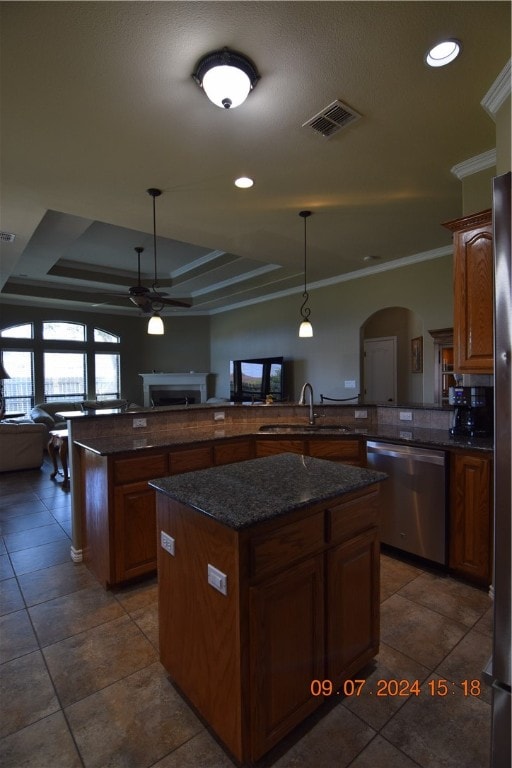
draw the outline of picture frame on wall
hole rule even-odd
[[[423,373],[423,338],[422,336],[411,339],[411,373]]]

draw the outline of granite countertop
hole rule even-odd
[[[236,531],[292,511],[360,489],[383,480],[388,476],[384,473],[290,453],[283,454],[215,467],[150,481],[149,485],[170,497],[199,511]]]
[[[76,445],[104,456],[153,448],[167,449],[194,443],[206,442],[220,439],[258,435],[262,438],[280,439],[286,434],[275,431],[268,433],[259,431],[259,425],[245,423],[222,426],[180,427],[172,428],[167,431],[146,432],[135,436],[129,435],[113,435],[75,440]],[[460,448],[486,452],[493,452],[493,442],[492,438],[452,438],[447,430],[387,425],[369,428],[353,426],[347,431],[342,432],[335,428],[313,431],[305,426],[304,432],[295,432],[286,436],[301,439],[309,437],[336,436],[342,439],[362,436],[368,439],[390,441],[437,449],[449,449]]]

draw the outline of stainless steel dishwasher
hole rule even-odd
[[[446,510],[447,485],[446,480],[446,453],[442,451],[419,448],[401,444],[367,441],[367,461],[369,467],[387,473],[389,477],[380,487],[381,513],[381,542],[396,548],[444,565],[447,561]]]

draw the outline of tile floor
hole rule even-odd
[[[170,684],[158,658],[156,579],[113,592],[105,592],[82,564],[73,564],[70,559],[70,496],[49,478],[49,466],[42,469],[0,475],[0,570],[1,576],[0,645],[0,766],[8,768],[232,768],[233,763]],[[381,649],[375,665],[359,675],[367,680],[361,695],[335,699],[260,762],[261,768],[390,768],[489,768],[490,694],[483,685],[480,695],[464,695],[461,680],[478,680],[491,651],[491,602],[485,592],[383,555],[382,560]],[[397,697],[391,680],[421,681],[419,696]],[[376,696],[379,680],[387,681],[389,696]],[[449,681],[448,694],[442,697],[443,680]]]

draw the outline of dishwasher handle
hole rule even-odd
[[[397,444],[384,443],[369,441],[367,443],[367,452],[399,459],[410,460],[444,466],[445,462],[445,453],[428,449],[415,448],[415,447]]]

